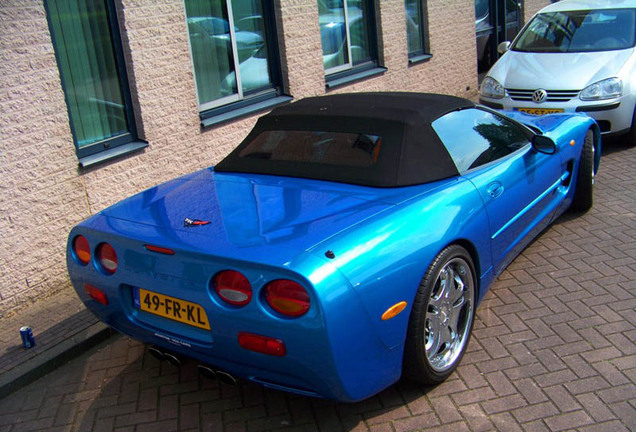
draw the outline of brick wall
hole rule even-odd
[[[537,12],[542,8],[552,3],[548,0],[525,0],[524,3],[524,22],[526,22]]]
[[[117,6],[139,136],[150,144],[144,152],[86,170],[80,170],[73,146],[66,106],[42,0],[3,0],[0,6],[0,208],[0,319],[35,301],[62,289],[70,289],[65,267],[65,246],[68,232],[73,225],[124,197],[179,175],[216,163],[243,138],[256,121],[258,115],[206,130],[200,128],[194,79],[190,57],[183,2],[166,0],[118,0]],[[404,0],[376,0],[381,63],[389,69],[385,74],[339,88],[335,92],[384,90],[433,91],[465,96],[474,95],[477,86],[474,27],[474,5],[472,1],[429,1],[430,46],[433,57],[429,61],[409,66],[407,60]],[[326,93],[316,2],[306,0],[278,0],[276,8],[285,91],[297,98]]]
[[[83,177],[79,175],[69,127],[67,112],[42,1],[5,0],[0,7],[0,230],[2,239],[0,245],[0,317],[5,316],[22,305],[68,286],[63,260],[65,240],[69,227],[91,214]]]

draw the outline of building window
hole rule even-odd
[[[273,6],[271,1],[251,0],[185,0],[186,15],[199,107],[203,118],[210,118],[232,110],[270,98],[274,98],[280,94],[280,78],[278,54],[274,24]]]
[[[115,9],[109,0],[48,0],[46,4],[52,37],[66,99],[73,136],[80,164],[87,166],[145,147],[147,143],[137,141],[133,114],[124,65]]]
[[[355,79],[382,72],[387,69],[378,68],[377,55],[377,41],[374,9],[372,0],[318,0],[320,29],[323,54],[323,62],[329,88],[330,82],[343,83],[350,81],[347,77]]]
[[[405,0],[407,39],[409,63],[412,63],[430,58],[428,42],[428,34],[426,0]]]

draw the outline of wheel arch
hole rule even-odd
[[[468,252],[472,259],[475,273],[476,284],[477,290],[477,299],[481,298],[483,293],[482,292],[481,279],[482,275],[481,262],[478,251],[474,244],[470,241],[466,239],[459,239],[454,242],[446,246],[447,247],[456,244],[464,248]]]
[[[420,273],[421,271],[420,281],[425,277],[426,273],[439,254],[446,249],[454,245],[460,246],[466,250],[471,258],[474,272],[475,272],[475,281],[477,289],[477,298],[474,300],[478,301],[483,295],[482,288],[482,283],[481,279],[484,272],[481,266],[482,262],[477,248],[473,242],[466,238],[458,238],[456,239],[444,244],[433,254],[428,257],[430,258],[426,262],[422,262],[420,266]],[[409,298],[409,305],[411,305],[417,293],[415,290],[413,293],[413,298]]]

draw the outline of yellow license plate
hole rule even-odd
[[[157,293],[140,288],[134,290],[134,306],[143,311],[169,319],[200,328],[210,330],[210,325],[205,310],[199,305],[195,303]]]
[[[534,115],[543,115],[557,113],[562,113],[565,111],[562,109],[540,108],[515,108],[515,110],[529,114]]]

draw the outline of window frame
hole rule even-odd
[[[407,26],[407,46],[408,60],[409,64],[413,64],[429,60],[432,56],[430,48],[429,26],[428,21],[428,0],[417,0],[418,10],[418,14],[421,19],[421,27],[418,36],[422,45],[422,48],[413,52],[409,51],[408,44],[409,35]],[[405,17],[407,17],[408,13],[406,9],[406,0],[405,1]]]
[[[344,7],[347,51],[349,63],[325,69],[326,88],[329,89],[349,84],[351,82],[382,74],[388,69],[379,65],[379,43],[378,39],[376,9],[374,0],[362,0],[365,13],[367,17],[366,29],[369,42],[369,60],[356,64],[353,63],[351,53],[351,42],[348,14],[348,0],[343,0]]]
[[[133,101],[130,88],[118,17],[118,13],[113,0],[103,0],[105,7],[117,72],[123,100],[125,116],[128,128],[127,132],[116,136],[97,141],[82,148],[79,147],[67,89],[69,86],[62,73],[60,65],[61,61],[56,45],[56,37],[53,30],[52,16],[48,0],[44,3],[51,41],[53,46],[61,84],[67,109],[69,124],[77,157],[78,157],[80,167],[85,168],[136,152],[148,147],[148,142],[139,140],[134,111]]]
[[[264,88],[245,93],[242,89],[238,48],[236,41],[234,19],[231,0],[223,0],[227,9],[233,60],[232,65],[237,81],[237,94],[229,95],[201,104],[199,98],[199,93],[196,84],[196,71],[194,71],[194,60],[191,40],[188,32],[188,41],[193,74],[201,127],[206,128],[274,107],[290,101],[292,97],[285,94],[283,84],[275,5],[272,0],[262,0],[262,5],[265,39],[268,55],[268,66],[272,84],[272,88]],[[185,12],[186,28],[188,17]],[[185,11],[185,0],[183,2]]]

